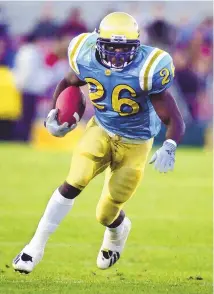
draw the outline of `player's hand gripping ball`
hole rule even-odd
[[[78,87],[71,86],[67,88],[61,93],[57,99],[56,104],[56,108],[50,111],[45,122],[45,125],[48,131],[54,136],[59,137],[63,137],[69,132],[75,128],[82,117],[84,113],[85,107],[85,101],[83,95]]]

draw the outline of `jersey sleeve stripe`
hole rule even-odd
[[[168,53],[164,51],[160,50],[162,51],[160,55],[159,54],[157,58],[156,58],[151,66],[150,70],[148,74],[148,90],[151,90],[152,88],[152,82],[154,73],[156,68],[159,63]]]
[[[145,71],[144,78],[144,90],[146,91],[150,90],[151,83],[150,78],[149,80],[150,75],[150,71],[153,66],[153,65],[161,54],[162,54],[163,50],[158,49],[154,55],[151,59]],[[150,85],[149,82],[150,81]]]
[[[88,33],[84,33],[80,35],[76,43],[74,44],[73,48],[69,48],[69,57],[70,65],[74,71],[78,74],[79,74],[79,71],[77,63],[77,57],[80,50],[87,37],[91,34]]]
[[[145,78],[144,80],[146,68],[148,67],[148,65],[153,57],[156,53],[159,50],[156,48],[152,50],[148,56],[145,62],[146,63],[144,63],[139,75],[141,89],[144,90],[145,82]]]

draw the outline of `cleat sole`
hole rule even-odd
[[[31,273],[25,270],[15,269],[15,272],[18,272],[22,274],[28,274]]]

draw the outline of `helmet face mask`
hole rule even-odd
[[[97,50],[99,53],[100,58],[102,63],[106,66],[117,69],[122,69],[128,65],[133,59],[137,52],[140,44],[140,40],[132,40],[122,41],[124,42],[108,39],[98,38],[97,41]]]

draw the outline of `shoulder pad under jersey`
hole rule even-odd
[[[80,65],[85,65],[87,66],[90,62],[90,56],[91,48],[96,44],[97,34],[97,33],[93,32],[95,33],[83,33],[73,38],[70,43],[68,49],[68,56],[69,64],[72,69],[78,76],[81,79]]]
[[[174,73],[175,69],[173,63],[172,57],[165,51],[162,50],[158,48],[154,48],[150,53],[147,58],[141,69],[139,79],[140,77],[140,83],[142,90],[147,91],[148,91],[148,94],[156,94],[161,92],[165,90],[170,87],[174,78]]]

